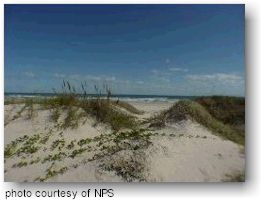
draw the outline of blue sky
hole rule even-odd
[[[146,94],[169,95],[227,95],[244,96],[244,81],[245,77],[244,70],[244,5],[5,5],[5,92],[51,92],[53,88],[59,88],[63,79],[68,80],[77,87],[84,80],[89,84],[88,91],[93,93],[93,84],[101,85],[105,83],[109,85],[115,94]]]

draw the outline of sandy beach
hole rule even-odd
[[[245,182],[245,130],[246,72],[244,55],[245,49],[245,4],[230,5],[208,4],[137,4],[61,4],[57,5],[41,4],[4,4],[4,10],[4,121],[4,181],[9,182]]]
[[[119,182],[126,181],[167,182],[216,182],[227,181],[236,175],[245,172],[245,158],[243,146],[216,135],[210,130],[194,120],[187,119],[176,122],[167,122],[164,127],[151,127],[145,122],[140,128],[141,132],[134,137],[134,132],[125,128],[115,132],[108,124],[98,123],[91,117],[81,118],[76,128],[64,128],[58,127],[66,117],[66,111],[62,110],[56,124],[49,119],[53,112],[47,109],[43,109],[40,105],[34,104],[34,116],[28,120],[28,108],[24,108],[24,104],[10,104],[5,106],[5,148],[11,152],[9,156],[5,156],[5,181],[12,182],[32,182],[36,181],[57,182]],[[140,122],[146,121],[171,107],[174,102],[144,102],[134,101],[129,103],[143,113],[138,114],[130,113]],[[82,113],[81,108],[76,111]]]

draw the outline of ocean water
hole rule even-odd
[[[175,96],[157,95],[138,95],[130,94],[132,95],[124,94],[126,95],[121,94],[123,95],[113,95],[112,94],[111,99],[115,100],[120,99],[118,100],[129,101],[142,101],[146,102],[163,101],[175,101],[183,99],[193,99],[197,97],[193,96]],[[56,95],[53,93],[5,93],[5,98],[11,97],[22,98],[42,97],[43,98],[53,97]],[[87,96],[91,98],[95,98],[98,96],[95,94],[88,94]],[[102,95],[102,97],[106,98],[106,95]]]

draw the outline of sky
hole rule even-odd
[[[244,32],[245,5],[5,5],[4,11],[5,15],[4,58],[5,92],[52,92],[52,87],[59,91],[63,78],[79,88],[81,82],[86,81],[89,93],[94,93],[94,84],[100,87],[104,84],[108,84],[114,94],[169,95],[184,95],[188,96],[209,95],[245,96]]]

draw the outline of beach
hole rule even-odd
[[[173,101],[128,101],[122,104],[111,103],[114,110],[129,116],[139,124],[136,128],[127,126],[120,127],[112,124],[107,121],[99,121],[92,115],[85,114],[84,109],[73,105],[70,112],[67,108],[59,109],[59,115],[56,120],[52,120],[57,111],[53,108],[48,109],[39,103],[33,103],[27,106],[23,103],[5,104],[5,181],[13,182],[129,182],[213,182],[232,181],[243,174],[245,170],[245,162],[244,145],[224,138],[192,118],[183,118],[179,120],[171,120],[168,110],[180,100]],[[158,116],[166,112],[167,117],[164,125],[156,127]],[[78,121],[73,123],[75,117],[68,118],[74,109],[74,115],[78,117]]]

